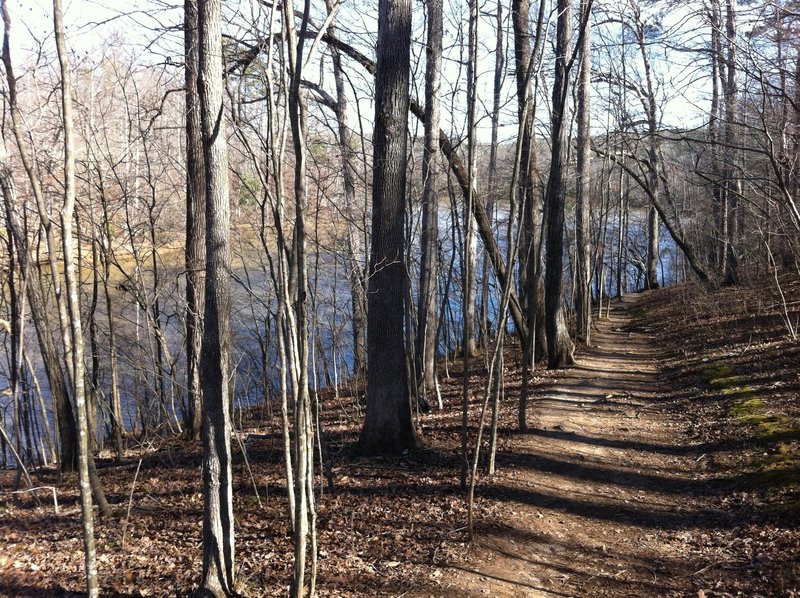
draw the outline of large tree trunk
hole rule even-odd
[[[416,361],[418,392],[423,401],[427,402],[429,393],[434,392],[436,387],[435,361],[436,357],[436,336],[438,328],[437,305],[438,253],[438,202],[439,162],[440,85],[442,60],[443,0],[427,0],[427,53],[425,87],[424,149],[422,167],[423,186],[420,273],[417,313]]]
[[[200,436],[202,403],[199,363],[203,330],[202,324],[205,253],[205,175],[203,165],[203,152],[198,82],[199,58],[199,32],[197,0],[184,0],[185,92],[186,174],[186,229],[185,252],[186,282],[186,357],[187,379],[187,411],[186,432],[190,438],[196,439]]]
[[[553,100],[551,140],[551,163],[545,202],[547,229],[547,247],[545,281],[545,303],[548,350],[548,366],[553,370],[573,364],[573,344],[567,331],[562,302],[563,277],[564,217],[566,198],[566,164],[569,140],[569,127],[566,121],[569,83],[568,60],[572,29],[572,0],[559,0],[557,29],[555,77],[552,96]]]
[[[404,254],[405,248],[406,177],[411,25],[411,0],[380,0],[379,5],[375,111],[372,234],[368,304],[368,379],[366,416],[360,439],[362,450],[366,453],[394,453],[416,447],[417,439],[409,399],[405,358],[404,322],[405,276]]]
[[[526,430],[527,403],[530,373],[534,366],[534,358],[541,359],[547,355],[547,347],[544,311],[542,269],[542,200],[539,193],[534,194],[534,181],[538,178],[537,155],[533,126],[536,110],[536,95],[532,87],[534,60],[540,61],[541,34],[545,13],[545,3],[540,1],[537,21],[534,51],[531,53],[529,23],[530,0],[514,0],[511,5],[513,26],[516,81],[518,100],[517,110],[522,136],[518,169],[518,184],[521,201],[520,217],[522,230],[521,239],[518,247],[520,288],[524,318],[529,333],[522,344],[523,369],[518,406],[519,430]]]
[[[518,103],[517,110],[519,119],[524,120],[519,181],[521,196],[521,216],[523,233],[519,248],[519,262],[520,296],[526,327],[531,332],[523,346],[523,358],[526,369],[523,378],[532,366],[534,357],[542,360],[547,354],[541,259],[543,207],[541,194],[534,192],[534,187],[539,177],[534,129],[537,99],[533,87],[536,65],[532,62],[540,60],[542,33],[546,13],[544,1],[539,3],[534,46],[532,51],[529,18],[530,0],[514,0],[511,7],[514,38],[515,69]]]
[[[230,435],[231,431],[230,408],[232,397],[230,309],[230,219],[227,153],[223,99],[222,45],[220,0],[199,0],[199,91],[205,176],[206,220],[206,266],[204,324],[200,363],[200,377],[203,402],[202,432],[204,505],[203,524],[203,564],[200,595],[219,597],[234,595],[234,537]]]
[[[590,293],[590,246],[589,242],[590,198],[590,135],[591,55],[590,56],[591,41],[590,0],[581,0],[581,19],[584,24],[584,33],[581,40],[580,51],[580,78],[578,86],[577,131],[577,172],[576,225],[575,233],[576,245],[576,273],[575,306],[577,331],[576,336],[578,341],[588,344],[590,339],[591,308]]]

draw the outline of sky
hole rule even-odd
[[[89,52],[110,36],[118,36],[127,43],[144,51],[145,44],[157,37],[156,30],[164,30],[180,21],[182,13],[182,4],[174,1],[164,0],[63,0],[67,45],[78,54]],[[12,49],[17,57],[27,52],[36,51],[41,44],[46,52],[54,51],[53,30],[53,8],[51,0],[7,0],[12,17]],[[181,5],[181,10],[168,8],[170,4]]]
[[[173,28],[182,21],[182,3],[178,0],[64,0],[67,44],[77,56],[91,56],[91,51],[110,38],[118,39],[126,50],[144,62],[180,64],[182,48],[181,33]],[[14,63],[20,64],[40,47],[48,55],[54,54],[52,11],[52,0],[7,0],[12,14],[12,47]],[[706,91],[691,80],[693,70],[683,65],[660,71],[665,83],[676,90],[668,93],[669,101],[664,105],[665,124],[699,124],[704,110]],[[494,68],[494,30],[492,1],[487,3],[479,34],[483,59],[478,70],[480,74],[479,88],[485,111],[491,108],[492,73]],[[355,34],[370,24],[362,20],[365,14],[374,12],[374,6],[364,7],[359,5],[370,0],[347,0],[339,16],[344,18],[339,27],[352,28]],[[506,87],[502,98],[508,107],[504,119],[507,124],[501,132],[501,139],[510,139],[516,135],[512,64],[507,64]],[[463,94],[465,84],[455,60],[445,61],[443,94]],[[463,115],[446,111],[444,116],[453,115],[453,133],[463,133]],[[415,90],[420,99],[424,90],[424,70],[416,72]],[[479,139],[488,140],[490,123],[484,117],[479,125]],[[452,39],[457,35],[458,20],[449,19],[446,25]],[[421,3],[415,3],[415,23],[419,19],[418,35],[422,35]],[[363,97],[361,106],[363,113],[370,116],[373,109],[369,98]],[[672,13],[667,27],[674,26],[683,18],[679,10]],[[241,0],[238,5],[244,13],[248,11],[249,0]],[[595,123],[602,128],[606,118],[596,113]],[[422,39],[415,39],[418,54],[422,53]],[[687,57],[674,56],[669,58],[685,61]],[[346,17],[354,11],[359,18]],[[333,78],[327,77],[326,82],[329,87]],[[546,109],[539,113],[546,119]],[[449,81],[458,81],[454,88]],[[442,102],[450,105],[447,96]]]

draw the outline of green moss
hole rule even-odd
[[[745,377],[740,375],[736,375],[728,365],[718,362],[713,362],[704,368],[704,373],[708,379],[708,384],[713,387],[728,390],[743,386],[746,381]]]
[[[753,395],[754,389],[749,386],[745,385],[743,386],[738,386],[730,388],[725,388],[721,391],[724,396],[735,398],[735,397],[740,396],[745,398]]]
[[[790,418],[783,416],[767,413],[763,401],[758,398],[750,396],[749,397],[735,402],[727,411],[729,417],[733,418],[737,423],[754,427],[754,438],[766,440],[788,440],[800,437],[800,429],[796,428]]]
[[[762,411],[764,407],[763,401],[757,398],[754,397],[738,401],[728,409],[728,414],[729,416],[738,420],[753,417],[759,415]]]
[[[750,463],[755,470],[747,476],[751,484],[766,487],[800,487],[800,462],[793,441],[800,440],[800,427],[796,421],[788,417],[770,412],[768,407],[763,400],[755,395],[755,388],[747,384],[747,380],[744,376],[736,375],[728,365],[720,362],[712,362],[702,369],[709,385],[727,399],[726,415],[736,423],[749,428],[751,438],[765,448],[766,452],[759,451]]]
[[[800,464],[798,461],[796,452],[790,444],[784,442],[780,442],[775,446],[774,450],[768,453],[764,453],[755,459],[753,463],[758,469],[758,475],[766,481],[781,485],[796,485],[800,486]]]
[[[800,484],[800,473],[797,456],[789,442],[800,439],[800,428],[795,421],[788,417],[771,413],[764,401],[755,395],[755,389],[747,384],[747,380],[744,376],[736,375],[728,365],[720,362],[711,362],[703,370],[709,385],[717,390],[730,401],[725,414],[739,425],[748,426],[751,430],[751,437],[755,440],[769,443],[769,452],[759,456],[754,464],[758,471],[756,475],[766,483],[778,485],[793,485]]]

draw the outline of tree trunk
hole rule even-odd
[[[288,108],[294,152],[295,167],[294,171],[295,217],[292,254],[295,286],[293,301],[294,318],[289,320],[295,325],[290,329],[295,348],[293,369],[296,373],[294,435],[295,477],[293,481],[295,490],[294,521],[294,552],[293,575],[289,593],[292,598],[302,598],[305,594],[305,575],[309,532],[312,531],[312,562],[309,589],[310,596],[314,594],[316,556],[314,552],[313,518],[313,428],[308,376],[308,286],[305,221],[308,202],[306,172],[306,115],[305,100],[301,92],[304,57],[303,50],[305,38],[295,33],[293,4],[291,0],[285,0],[284,5],[284,25],[286,33],[289,78]],[[300,30],[307,29],[311,0],[305,0]]]
[[[425,100],[424,147],[422,167],[423,186],[420,273],[417,313],[416,362],[418,392],[424,402],[429,403],[428,396],[436,389],[436,335],[438,327],[437,298],[438,266],[437,254],[438,240],[438,218],[439,202],[438,198],[439,166],[440,87],[442,56],[443,10],[442,0],[427,0],[427,55],[425,81]]]
[[[530,0],[513,0],[512,5],[512,19],[514,36],[515,69],[518,100],[517,112],[520,119],[524,119],[519,182],[522,202],[520,213],[523,233],[519,248],[519,267],[521,307],[526,327],[529,333],[523,346],[524,378],[532,367],[534,357],[541,359],[547,356],[543,293],[541,242],[543,207],[541,195],[533,190],[538,177],[537,155],[534,128],[537,100],[533,87],[534,67],[533,61],[541,61],[542,32],[546,15],[545,3],[540,2],[537,18],[534,48],[530,46],[529,18]]]
[[[645,289],[655,289],[659,287],[657,270],[659,261],[659,221],[657,209],[651,206],[648,211],[648,224],[647,228],[648,234],[648,240],[646,262],[646,270]]]
[[[712,195],[715,232],[714,242],[712,246],[710,264],[715,264],[724,278],[724,270],[725,258],[727,250],[726,219],[724,215],[724,191],[721,182],[721,174],[719,138],[720,92],[720,75],[724,68],[722,64],[722,51],[720,25],[721,17],[719,0],[710,0],[709,19],[711,31],[711,37],[712,95],[709,118],[709,141],[711,148],[711,171]]]
[[[64,136],[64,174],[65,180],[63,205],[60,216],[64,274],[70,323],[68,332],[72,346],[72,391],[77,413],[79,474],[81,512],[82,516],[87,593],[89,598],[93,598],[99,595],[93,521],[90,470],[91,461],[84,370],[83,333],[79,297],[79,282],[76,277],[74,261],[74,241],[72,232],[75,202],[75,154],[73,134],[72,91],[67,56],[61,0],[53,0],[55,37],[61,77],[62,113]]]
[[[404,321],[405,277],[404,256],[405,244],[406,178],[411,26],[411,0],[380,0],[379,4],[375,111],[372,237],[368,302],[368,376],[366,417],[359,441],[364,453],[396,453],[416,447],[417,441],[408,393],[405,358]]]
[[[568,59],[572,30],[572,0],[558,0],[558,13],[555,76],[552,95],[553,99],[551,142],[551,163],[545,202],[547,225],[547,246],[545,284],[545,303],[548,350],[548,368],[557,369],[573,364],[573,345],[567,330],[562,306],[564,213],[566,200],[566,164],[569,139],[569,127],[566,121],[569,83]]]
[[[495,65],[493,85],[493,96],[492,109],[490,114],[491,122],[491,135],[487,182],[487,191],[486,212],[492,224],[496,224],[495,215],[495,209],[498,194],[497,175],[497,157],[500,116],[500,108],[505,62],[503,19],[503,0],[498,0],[495,17],[496,21],[495,30],[496,39],[495,54]],[[488,254],[485,248],[482,252],[481,279],[481,311],[479,315],[481,342],[482,347],[488,347],[491,328],[489,309],[489,298],[490,262]],[[498,329],[503,328],[498,321]]]
[[[467,79],[467,137],[468,173],[470,184],[465,208],[464,225],[464,242],[462,258],[462,323],[463,327],[462,346],[463,355],[462,388],[462,427],[461,431],[462,451],[461,488],[466,488],[469,465],[468,436],[469,388],[469,362],[474,349],[474,337],[472,333],[474,318],[474,303],[472,293],[474,289],[474,254],[472,246],[473,230],[472,204],[478,202],[476,178],[476,146],[475,113],[477,97],[476,84],[477,84],[478,8],[478,0],[469,0],[469,11]],[[474,450],[479,451],[479,446]]]
[[[185,95],[186,177],[186,230],[185,253],[186,281],[186,357],[187,379],[187,412],[186,431],[190,438],[196,439],[200,436],[202,404],[199,363],[203,331],[202,316],[204,309],[203,299],[205,248],[205,175],[203,165],[203,150],[198,82],[199,58],[199,30],[197,0],[184,0]]]
[[[590,293],[590,244],[589,240],[590,210],[590,135],[591,58],[590,54],[591,40],[590,0],[581,0],[581,19],[584,24],[584,33],[581,40],[580,51],[580,80],[578,86],[577,131],[577,154],[576,241],[577,270],[575,296],[575,306],[577,330],[576,337],[578,341],[588,344],[590,339],[591,308]]]
[[[200,375],[202,398],[203,486],[204,490],[203,539],[203,568],[199,594],[216,598],[234,595],[234,537],[230,435],[231,431],[230,412],[231,398],[230,262],[229,231],[230,223],[227,160],[223,98],[222,48],[220,0],[200,0],[198,4],[199,20],[199,92],[205,174],[206,252],[206,269],[203,337],[200,360]]]
[[[736,26],[735,5],[733,0],[726,0],[726,39],[727,47],[726,82],[724,88],[725,118],[725,153],[726,157],[724,177],[725,185],[725,207],[723,211],[726,227],[724,283],[729,285],[736,284],[739,278],[737,253],[739,198],[742,188],[739,172],[739,157],[737,128],[738,124],[738,91],[736,57]]]
[[[109,281],[110,277],[108,257],[103,260],[103,280],[108,326],[110,385],[109,407],[112,431],[112,439],[117,461],[121,461],[123,454],[123,438],[125,431],[123,422],[119,389],[117,352],[116,347],[116,327],[113,316],[111,296],[109,290]]]
[[[647,95],[642,100],[647,118],[648,128],[648,154],[650,167],[648,173],[648,182],[655,197],[659,197],[661,188],[660,147],[659,148],[658,129],[659,125],[653,77],[643,25],[637,8],[636,34],[642,60]],[[653,205],[648,213],[648,225],[647,230],[648,236],[645,279],[645,288],[651,289],[658,288],[657,268],[659,259],[659,227],[657,211]]]

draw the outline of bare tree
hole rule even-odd
[[[438,213],[439,209],[438,193],[439,169],[440,85],[441,81],[443,20],[442,0],[427,0],[427,54],[425,84],[425,96],[424,149],[422,167],[423,186],[420,273],[417,313],[416,354],[417,379],[420,393],[424,401],[436,387],[436,340],[438,325],[437,297],[438,261],[437,251],[439,231]]]
[[[547,246],[545,284],[545,302],[548,349],[548,366],[554,370],[573,364],[573,345],[567,330],[562,301],[563,280],[564,216],[566,197],[566,163],[569,141],[568,113],[570,52],[572,33],[572,0],[558,0],[555,77],[552,90],[551,148],[551,163],[545,202],[547,229]]]
[[[222,43],[220,0],[200,0],[198,4],[199,20],[199,93],[205,178],[206,246],[206,266],[204,324],[200,363],[200,377],[203,401],[202,435],[204,504],[203,525],[203,567],[199,595],[217,598],[234,595],[234,539],[230,434],[231,430],[230,409],[232,394],[230,309],[230,217],[227,152],[223,96]]]
[[[368,330],[367,334],[368,378],[366,416],[360,439],[362,450],[367,453],[398,452],[417,446],[417,437],[410,406],[405,359],[404,319],[405,309],[405,236],[407,140],[409,97],[411,24],[411,0],[379,0],[377,60],[376,64],[373,175],[372,236],[368,290]]]
[[[295,214],[292,254],[293,271],[290,275],[294,289],[293,304],[294,318],[288,318],[288,334],[294,347],[292,369],[295,373],[294,436],[293,453],[295,460],[294,496],[294,556],[293,577],[289,593],[294,598],[302,598],[305,594],[308,539],[310,528],[312,532],[312,559],[309,594],[314,595],[316,568],[315,536],[313,532],[314,519],[313,468],[313,434],[311,401],[309,394],[308,365],[308,291],[306,213],[308,209],[306,127],[306,103],[301,88],[304,64],[308,57],[304,55],[305,37],[302,33],[308,28],[310,0],[304,2],[299,35],[294,28],[295,13],[292,0],[283,3],[283,17],[287,48],[289,85],[287,98],[295,165],[294,174]]]
[[[78,433],[78,449],[81,508],[83,527],[85,570],[88,596],[93,598],[99,595],[92,509],[92,494],[90,480],[90,449],[85,381],[82,322],[79,295],[79,282],[75,274],[73,224],[75,204],[75,156],[72,103],[72,89],[67,54],[61,0],[53,0],[54,31],[61,76],[62,115],[64,131],[64,198],[60,216],[64,274],[70,323],[69,333],[72,346],[72,393],[76,408]]]
[[[724,206],[722,212],[725,240],[725,252],[724,283],[735,284],[739,279],[737,251],[739,211],[739,198],[742,193],[741,179],[739,174],[740,166],[738,143],[739,111],[738,105],[737,54],[736,10],[734,0],[726,0],[725,21],[725,34],[724,38],[727,50],[725,60],[726,75],[724,79],[723,91],[725,118],[724,122],[725,144],[724,150],[725,162],[723,175],[724,185]]]
[[[591,298],[590,294],[591,256],[589,240],[590,232],[589,227],[591,182],[590,177],[590,147],[591,143],[590,112],[591,78],[591,25],[590,16],[591,0],[581,0],[580,6],[581,20],[584,27],[579,49],[580,63],[580,76],[577,88],[578,101],[577,116],[577,183],[575,236],[576,248],[576,271],[575,307],[577,334],[577,340],[588,344],[590,339],[591,321]]]
[[[203,330],[202,326],[205,248],[205,179],[198,82],[199,72],[199,28],[197,0],[185,0],[184,7],[185,91],[186,175],[186,230],[185,253],[186,280],[186,363],[188,420],[186,424],[186,431],[191,438],[196,439],[200,436],[202,403],[199,363]]]
[[[536,357],[542,358],[547,355],[547,338],[544,313],[544,292],[542,276],[542,253],[543,199],[540,193],[534,193],[534,183],[538,176],[537,156],[534,132],[534,125],[537,103],[536,86],[532,84],[538,81],[538,73],[541,62],[541,50],[543,43],[543,30],[546,11],[544,2],[540,2],[536,24],[533,49],[530,44],[530,0],[513,0],[512,11],[517,97],[517,112],[520,125],[521,140],[518,172],[521,200],[522,241],[519,245],[520,281],[524,312],[528,333],[522,345],[523,370],[518,405],[518,424],[521,431],[526,430],[527,399],[530,374]]]
[[[463,358],[461,442],[462,455],[461,480],[462,489],[467,487],[469,467],[468,438],[468,419],[470,390],[469,377],[469,361],[474,349],[474,336],[472,331],[474,320],[474,252],[472,247],[473,233],[473,204],[479,202],[476,191],[476,140],[475,119],[477,92],[478,5],[477,0],[470,0],[469,5],[467,80],[467,152],[468,174],[470,182],[464,213],[464,243],[461,266],[462,272],[462,324],[463,328],[462,345]]]

